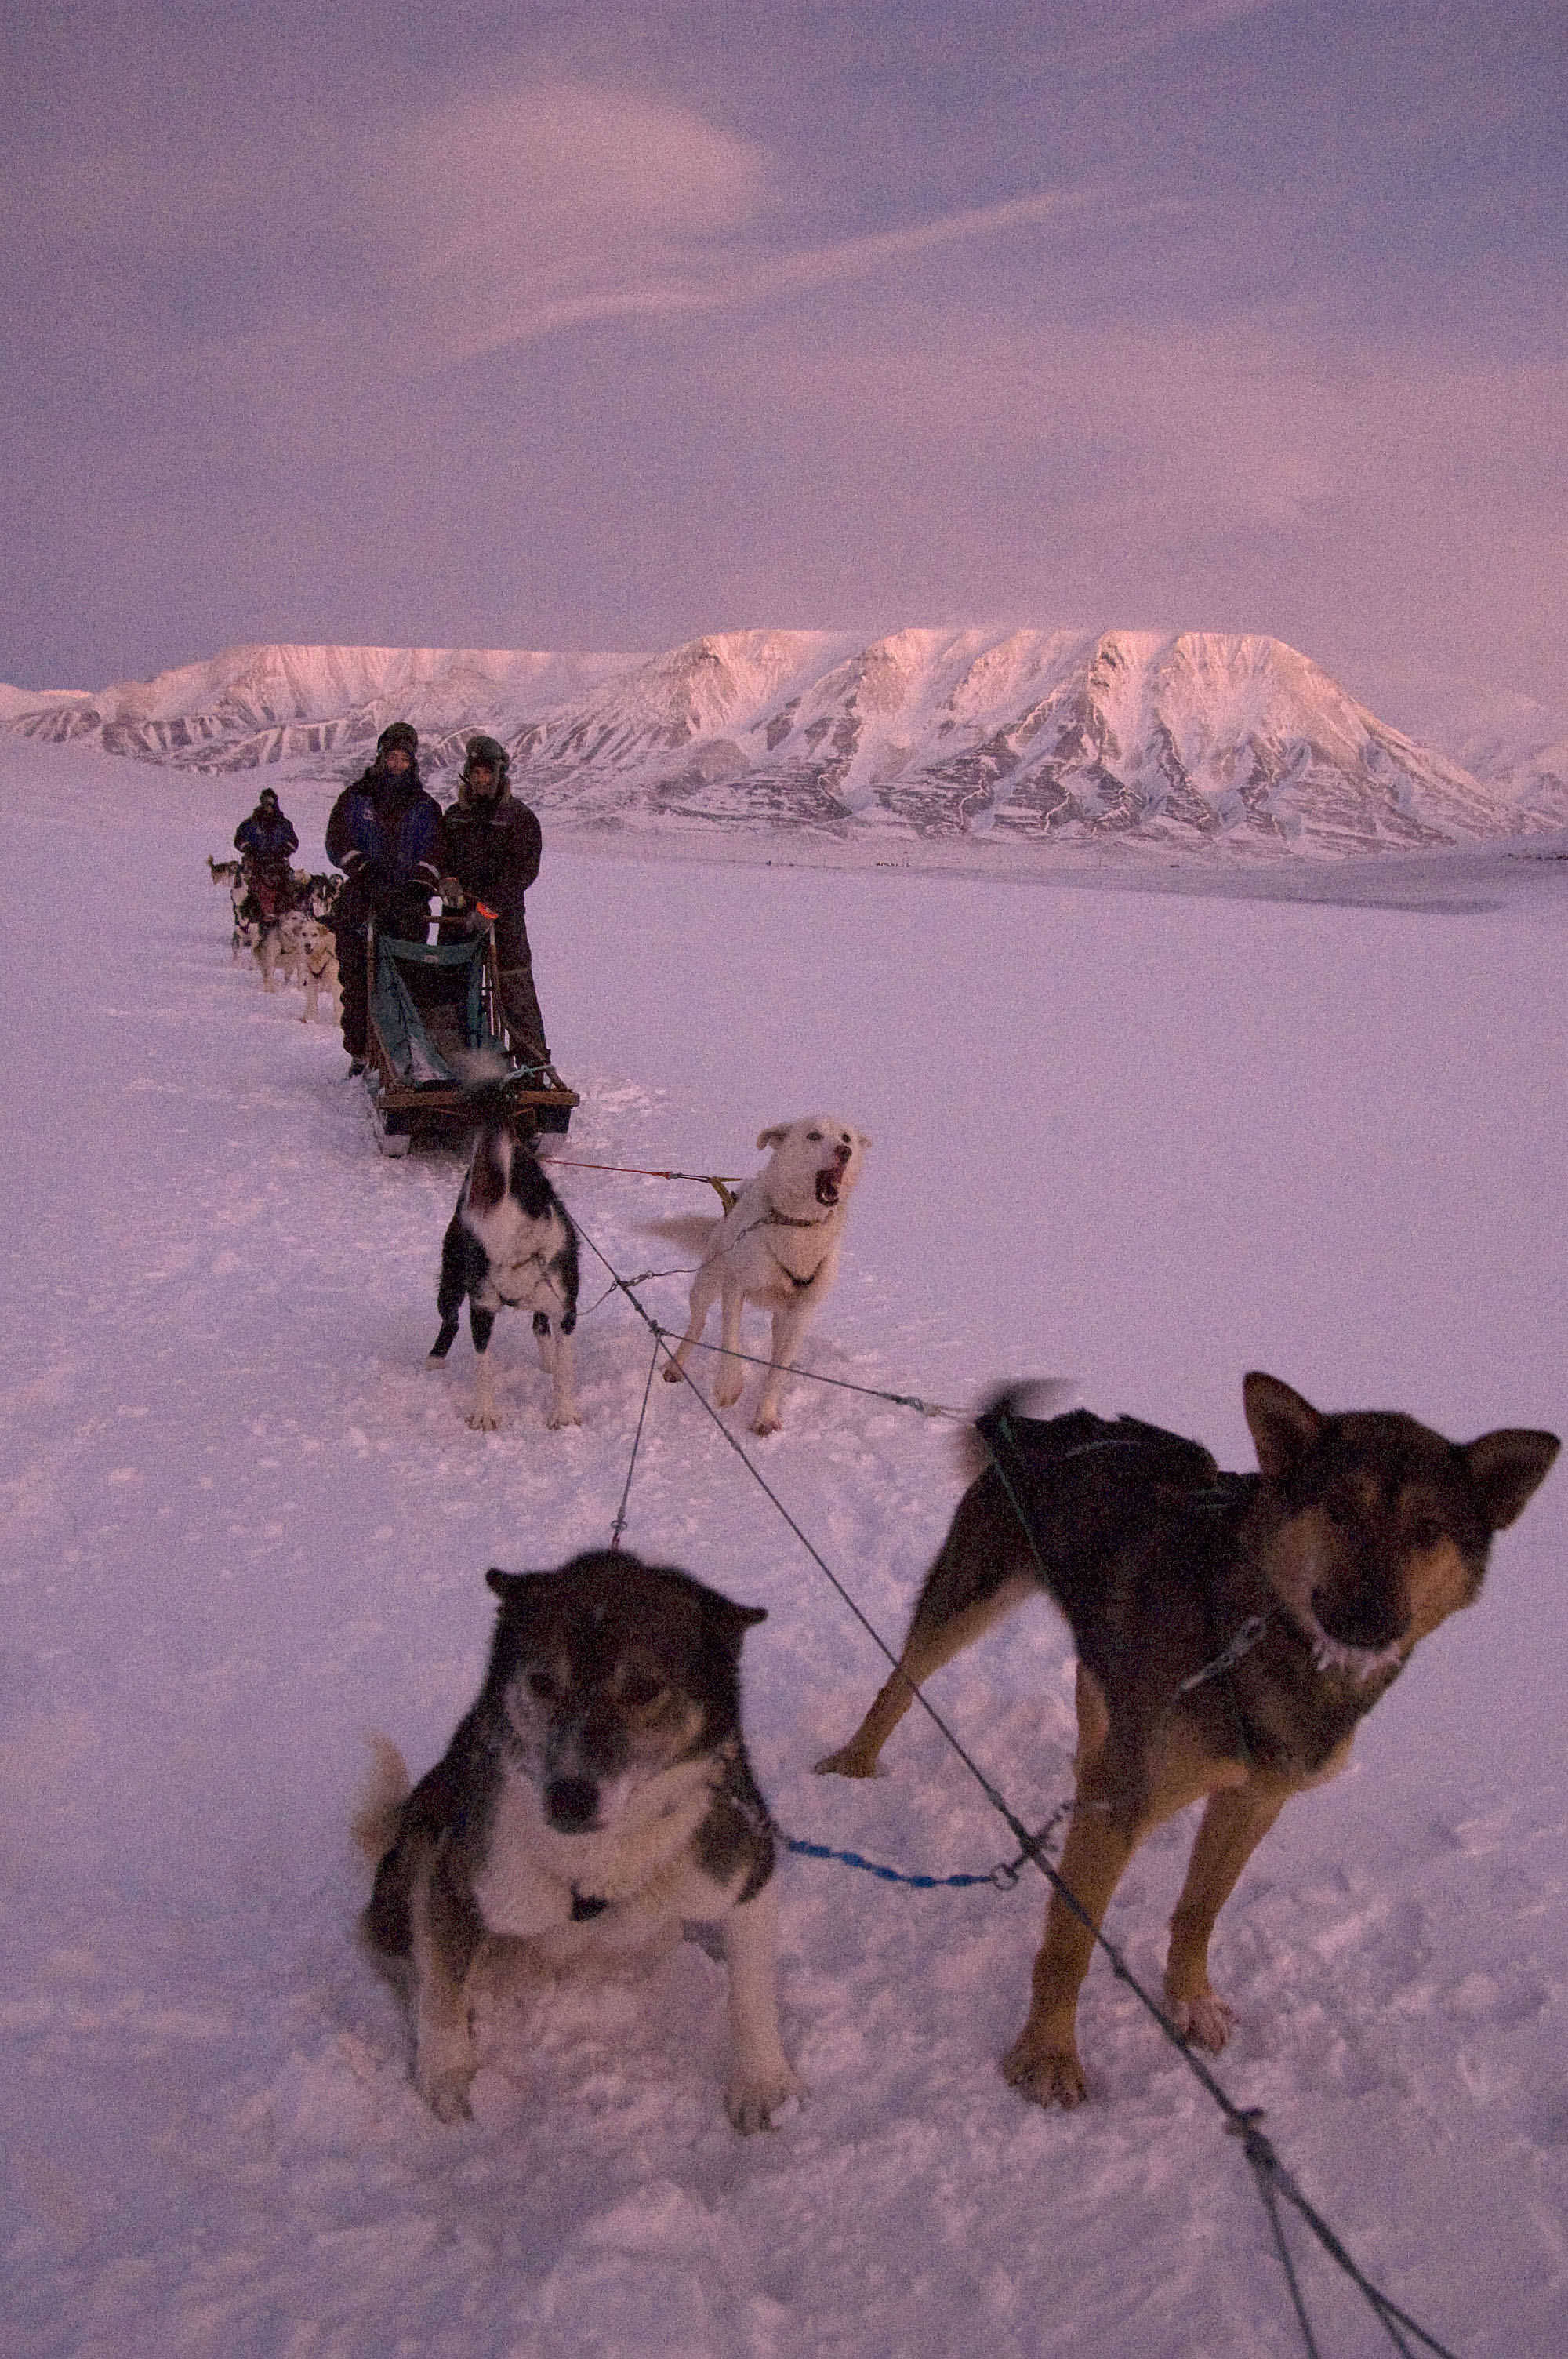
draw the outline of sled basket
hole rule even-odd
[[[367,935],[369,1003],[367,1076],[378,1133],[388,1142],[460,1132],[473,1120],[467,1094],[476,1079],[510,1079],[509,1099],[522,1128],[564,1133],[579,1099],[550,1065],[527,1065],[511,1041],[502,1009],[492,932],[446,944],[416,942],[380,933],[373,922]]]

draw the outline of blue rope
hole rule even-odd
[[[790,1853],[818,1859],[837,1861],[871,1875],[884,1881],[925,1890],[940,1888],[989,1886],[1000,1890],[1014,1889],[1020,1877],[1010,1865],[1000,1865],[986,1873],[958,1873],[944,1876],[905,1873],[869,1860],[857,1853],[843,1851],[778,1833],[776,1838]]]
[[[888,1882],[925,1890],[987,1886],[1006,1893],[1017,1887],[1024,1866],[1041,1853],[1074,1804],[1064,1800],[1013,1861],[999,1863],[986,1873],[960,1872],[944,1876],[903,1872],[869,1860],[860,1854],[791,1837],[773,1826],[771,1830],[776,1840],[791,1854],[842,1863]]]

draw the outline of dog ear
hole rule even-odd
[[[764,1129],[759,1134],[756,1143],[759,1151],[766,1147],[775,1147],[783,1144],[792,1125],[783,1122]]]
[[[1555,1461],[1560,1446],[1558,1438],[1547,1432],[1526,1430],[1501,1430],[1483,1435],[1462,1449],[1484,1513],[1493,1531],[1506,1529],[1515,1521]]]
[[[1322,1423],[1320,1413],[1291,1387],[1263,1372],[1252,1371],[1244,1377],[1244,1412],[1255,1443],[1260,1470],[1266,1478],[1281,1479],[1292,1472],[1316,1442]]]
[[[874,1144],[874,1140],[871,1136],[857,1132],[855,1135],[860,1147],[862,1151],[868,1149]]]
[[[485,1572],[485,1581],[505,1607],[521,1605],[532,1593],[536,1595],[543,1586],[554,1579],[553,1574],[530,1572],[517,1573],[492,1567]]]
[[[708,1594],[711,1602],[708,1610],[719,1625],[726,1644],[738,1654],[746,1630],[768,1618],[766,1609],[745,1606],[716,1592],[709,1591]]]

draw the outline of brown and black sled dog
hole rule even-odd
[[[819,1771],[868,1777],[918,1685],[1033,1591],[1044,1586],[1066,1617],[1078,1655],[1076,1796],[1060,1873],[1097,1929],[1136,1844],[1176,1810],[1208,1797],[1172,1924],[1164,1986],[1173,2019],[1195,2044],[1218,2051],[1234,2019],[1209,1983],[1207,1949],[1219,1909],[1288,1798],[1346,1767],[1357,1724],[1400,1673],[1418,1641],[1479,1593],[1493,1535],[1516,1520],[1558,1454],[1558,1439],[1545,1432],[1501,1430],[1458,1446],[1401,1413],[1321,1414],[1281,1381],[1254,1372],[1243,1390],[1260,1473],[1223,1475],[1202,1446],[1127,1418],[1111,1424],[1080,1409],[1045,1422],[1023,1417],[1006,1395],[976,1422],[979,1465],[920,1595],[899,1664],[850,1743],[817,1765]],[[1074,2030],[1078,1992],[1094,1951],[1091,1930],[1053,1893],[1024,2027],[1001,2064],[1005,2077],[1031,2099],[1072,2106],[1087,2093]]]

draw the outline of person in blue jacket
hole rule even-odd
[[[401,939],[423,942],[428,932],[428,903],[440,880],[436,858],[441,826],[440,806],[422,787],[417,766],[418,734],[410,723],[397,721],[380,734],[373,764],[339,796],[329,819],[325,839],[328,857],[347,877],[332,919],[337,940],[342,1004],[342,1036],[353,1071],[362,1071],[367,1050],[368,1002],[366,940],[369,921]]]
[[[276,789],[264,788],[252,813],[237,829],[232,842],[242,859],[242,868],[250,896],[241,913],[267,926],[274,927],[293,904],[294,891],[289,862],[299,842],[294,826],[282,812]]]
[[[270,787],[263,789],[254,810],[237,828],[232,842],[243,860],[260,866],[276,866],[286,864],[298,847],[297,832],[281,810],[276,791]]]

